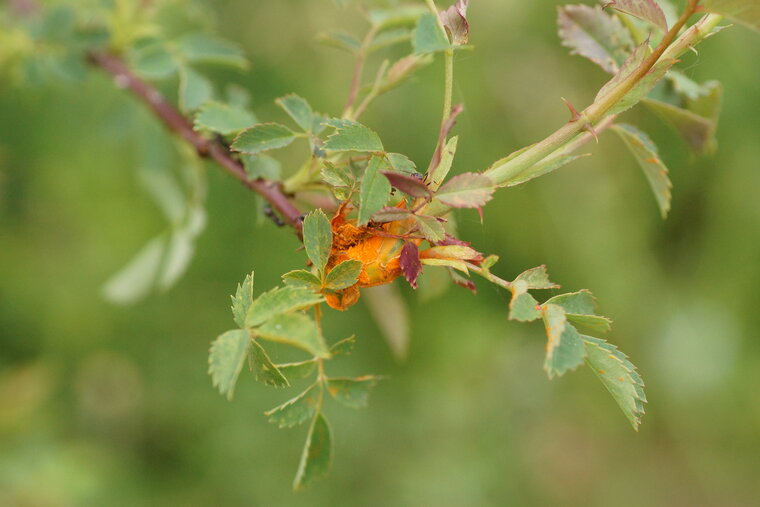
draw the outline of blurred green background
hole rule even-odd
[[[258,292],[275,286],[280,274],[304,264],[295,236],[268,223],[257,227],[254,198],[236,182],[209,165],[208,225],[188,273],[174,289],[129,307],[111,306],[101,298],[102,283],[165,225],[163,217],[136,180],[141,132],[155,123],[133,100],[95,70],[83,84],[0,88],[0,504],[37,506],[122,505],[439,505],[756,505],[760,494],[760,346],[757,339],[760,272],[760,88],[758,35],[736,27],[708,41],[684,61],[686,73],[697,80],[720,79],[726,88],[717,155],[695,161],[675,134],[642,108],[626,114],[659,143],[675,186],[672,213],[663,223],[646,181],[618,138],[606,133],[591,157],[518,189],[502,191],[486,209],[483,225],[475,213],[460,214],[461,235],[480,250],[502,256],[495,272],[507,278],[543,262],[566,289],[590,288],[600,300],[600,312],[616,320],[612,341],[632,357],[647,382],[649,402],[640,432],[635,433],[600,383],[586,369],[549,382],[541,368],[545,342],[540,324],[525,325],[507,321],[507,294],[482,284],[477,298],[459,288],[425,303],[404,287],[414,318],[409,360],[397,365],[363,305],[327,318],[331,338],[356,333],[360,342],[352,357],[331,367],[338,374],[382,373],[391,376],[376,389],[368,409],[357,412],[328,405],[335,443],[335,460],[330,478],[297,495],[289,489],[307,429],[277,430],[261,414],[292,394],[265,388],[244,371],[232,404],[213,390],[205,369],[209,341],[232,325],[228,296],[248,272],[255,268]],[[580,106],[589,102],[606,76],[591,63],[568,55],[555,34],[555,1],[478,0],[471,7],[471,42],[477,50],[457,54],[455,100],[467,105],[455,131],[461,136],[455,171],[481,170],[512,150],[542,138],[567,119],[561,95]],[[354,9],[341,10],[328,0],[222,0],[211,3],[223,35],[240,43],[253,62],[250,73],[215,72],[218,84],[232,80],[250,89],[259,118],[284,121],[272,100],[291,91],[306,96],[318,111],[337,113],[345,101],[352,61],[348,55],[315,43],[315,33],[336,28],[361,36],[365,25]],[[381,133],[386,146],[424,165],[431,155],[440,111],[442,65],[438,60],[409,84],[379,100],[363,121]]]

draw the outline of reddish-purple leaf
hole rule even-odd
[[[436,246],[448,246],[452,245],[465,246],[470,246],[471,243],[459,239],[447,233],[446,236],[443,240],[436,243]]]
[[[424,198],[428,200],[432,198],[432,193],[428,187],[420,180],[412,176],[394,172],[386,171],[382,171],[393,187],[414,198]]]
[[[454,177],[440,188],[436,196],[445,205],[456,208],[480,208],[490,201],[495,190],[494,184],[491,179],[484,175],[479,173],[464,173]]]
[[[467,44],[469,36],[469,25],[466,17],[469,0],[459,0],[443,12],[440,13],[440,17],[443,24],[451,39],[452,44],[457,45]]]
[[[411,286],[416,289],[417,287],[417,281],[422,269],[422,264],[420,258],[419,250],[417,246],[414,242],[406,242],[400,254],[400,266],[405,277]]]
[[[409,218],[413,215],[409,210],[396,207],[385,207],[372,215],[372,221],[382,223],[404,220]]]

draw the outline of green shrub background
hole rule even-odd
[[[673,211],[663,223],[644,177],[617,137],[605,134],[592,156],[519,189],[500,191],[486,208],[483,225],[473,211],[459,214],[462,235],[482,251],[502,256],[496,272],[508,278],[544,262],[555,280],[570,290],[590,288],[600,300],[600,312],[615,319],[613,341],[632,357],[647,382],[649,402],[640,432],[634,433],[613,401],[588,371],[548,382],[542,369],[544,338],[539,324],[523,325],[507,321],[507,294],[483,284],[478,298],[459,288],[426,303],[404,288],[414,318],[409,360],[397,365],[362,304],[346,314],[328,313],[326,330],[333,339],[357,333],[358,346],[352,357],[333,366],[339,373],[390,375],[374,392],[368,409],[356,413],[328,404],[335,440],[335,461],[330,478],[297,495],[290,488],[306,429],[278,430],[261,415],[287,395],[259,385],[244,371],[232,404],[215,392],[206,373],[207,349],[213,337],[232,326],[228,296],[249,270],[255,269],[257,293],[276,285],[281,273],[302,266],[304,257],[293,234],[268,222],[258,227],[253,194],[209,165],[209,222],[187,275],[174,289],[130,307],[109,306],[100,296],[101,284],[164,226],[164,219],[135,179],[142,133],[156,128],[156,121],[97,70],[81,85],[0,86],[0,505],[99,505],[751,505],[760,495],[760,347],[758,343],[760,266],[760,82],[757,71],[760,52],[757,35],[737,26],[700,45],[699,56],[686,56],[687,73],[697,80],[720,79],[726,87],[717,155],[694,161],[678,137],[642,107],[630,112],[658,143],[674,184]],[[555,34],[555,1],[480,0],[471,6],[471,42],[477,50],[457,54],[454,100],[467,106],[455,130],[461,137],[454,171],[481,170],[513,149],[538,140],[567,119],[560,95],[579,105],[586,105],[607,77],[589,61],[568,55]],[[259,119],[283,121],[272,100],[291,91],[306,97],[318,111],[337,112],[344,103],[352,64],[350,56],[315,43],[318,31],[341,29],[361,35],[361,17],[326,0],[228,1],[214,3],[222,35],[240,43],[253,62],[249,74],[210,69],[218,83],[237,82],[250,89]],[[425,165],[433,148],[440,111],[442,66],[439,60],[404,87],[381,98],[362,121],[382,134],[385,145]]]

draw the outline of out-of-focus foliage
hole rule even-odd
[[[147,196],[135,171],[149,137],[161,146],[172,143],[151,118],[100,74],[73,86],[1,88],[0,107],[0,504],[65,505],[95,504],[456,505],[550,504],[569,505],[749,505],[760,494],[754,475],[758,452],[760,351],[754,342],[757,298],[760,210],[756,201],[760,89],[753,66],[760,54],[754,34],[733,30],[685,58],[687,76],[698,82],[720,78],[726,90],[716,155],[694,162],[679,138],[645,110],[628,113],[656,139],[676,187],[669,220],[661,222],[633,159],[621,156],[621,143],[608,135],[593,156],[489,203],[484,227],[475,213],[464,212],[458,229],[485,250],[502,253],[497,273],[512,280],[525,266],[550,263],[553,277],[570,286],[588,286],[603,300],[602,314],[615,316],[614,342],[636,359],[649,387],[648,423],[634,435],[590,372],[548,382],[538,367],[545,352],[539,329],[506,321],[507,295],[483,287],[477,300],[463,290],[424,302],[404,288],[411,306],[413,330],[406,363],[397,366],[363,308],[327,322],[329,336],[358,335],[353,360],[341,374],[351,378],[368,370],[390,372],[391,379],[375,388],[370,408],[356,413],[326,408],[334,433],[335,470],[330,480],[299,496],[287,491],[302,441],[331,438],[320,416],[310,426],[274,433],[260,410],[280,405],[284,394],[250,382],[239,383],[232,406],[211,389],[203,367],[210,337],[231,326],[228,309],[221,302],[255,265],[257,287],[275,287],[281,274],[304,262],[295,238],[267,223],[257,229],[253,196],[213,169],[207,174],[209,230],[197,240],[195,262],[172,291],[125,309],[104,304],[99,292],[102,281],[127,262],[147,238],[166,234],[165,214],[174,228],[188,211]],[[554,2],[479,1],[468,12],[471,42],[479,51],[457,54],[456,101],[466,101],[454,174],[481,169],[508,150],[538,140],[566,118],[558,96],[588,103],[607,76],[585,61],[567,56],[554,32]],[[236,41],[253,62],[250,75],[194,59],[215,86],[232,81],[251,89],[256,112],[285,124],[289,119],[272,101],[290,90],[307,97],[317,111],[342,107],[351,63],[344,53],[315,44],[314,34],[330,29],[361,36],[355,12],[313,0],[235,1],[213,7],[226,37]],[[405,88],[381,97],[362,121],[383,133],[384,148],[420,162],[429,158],[436,139],[421,135],[439,118],[441,67],[432,66]],[[166,91],[173,96],[193,75],[191,66],[166,78]],[[231,135],[247,125],[223,112],[215,117]],[[283,171],[290,175],[299,161],[295,146],[285,148]],[[334,386],[336,399],[359,404],[344,384]],[[293,398],[310,386],[296,376],[287,393]],[[191,193],[194,169],[173,176]],[[166,167],[184,168],[186,161],[169,152]],[[184,32],[165,19],[166,37]],[[200,13],[203,2],[185,2],[189,13]],[[188,61],[194,58],[192,41],[183,41]],[[270,358],[279,365],[295,360],[286,355]],[[128,26],[128,8],[117,26]],[[16,37],[4,25],[0,37]]]

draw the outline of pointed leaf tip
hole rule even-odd
[[[416,289],[418,278],[422,270],[422,264],[420,258],[420,252],[415,242],[407,241],[402,249],[400,256],[400,265],[406,279],[412,287]]]

